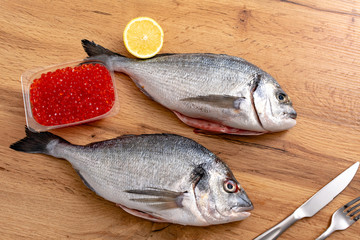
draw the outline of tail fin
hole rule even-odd
[[[57,144],[59,142],[65,143],[69,143],[69,142],[60,137],[49,132],[34,132],[30,131],[26,126],[25,131],[26,133],[26,137],[14,143],[9,147],[14,150],[18,151],[30,153],[41,153],[48,154],[50,149],[48,147],[49,143],[53,141],[53,140],[57,140]]]
[[[124,57],[124,56],[114,52],[99,45],[92,41],[86,40],[88,39],[84,39],[82,40],[81,40],[83,48],[88,55],[89,57],[101,55],[106,55],[111,56],[115,55],[119,56]]]

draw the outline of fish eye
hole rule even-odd
[[[232,180],[227,180],[225,181],[223,186],[225,191],[229,193],[234,193],[238,191],[238,186],[236,182]]]
[[[287,101],[287,95],[281,92],[277,94],[277,98],[280,102],[284,102]]]

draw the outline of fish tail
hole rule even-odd
[[[126,57],[120,54],[116,53],[97,44],[92,41],[91,41],[84,39],[82,41],[82,45],[85,51],[88,55],[90,60],[91,59],[98,60],[105,62],[108,68],[115,71],[120,72],[124,72],[128,66],[127,62],[131,64],[134,60]]]
[[[89,57],[101,55],[114,56],[114,55],[122,57],[126,58],[124,57],[126,56],[121,55],[103,47],[103,46],[97,44],[93,41],[90,41],[86,39],[82,39],[84,40],[81,40],[83,48],[88,55]]]
[[[49,132],[33,132],[26,127],[25,130],[26,133],[26,137],[10,145],[10,148],[15,150],[18,151],[29,153],[41,153],[51,155],[50,153],[53,148],[59,143],[66,143],[70,144],[69,142],[60,137]]]

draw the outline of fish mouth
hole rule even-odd
[[[242,220],[248,218],[251,214],[251,212],[249,211],[253,210],[253,206],[252,205],[247,207],[237,206],[231,207],[229,211],[228,210],[228,215],[239,220]]]
[[[239,220],[241,220],[247,218],[251,215],[251,212],[249,211],[253,210],[253,206],[252,205],[247,207],[239,206],[235,206],[230,208],[228,212],[228,216],[231,216]]]
[[[245,212],[250,211],[254,209],[254,207],[251,201],[248,197],[245,191],[242,189],[240,193],[242,194],[239,197],[239,202],[235,205],[230,208],[230,211],[235,212]]]
[[[253,209],[253,206],[249,207],[236,206],[232,207],[225,212],[222,212],[218,210],[216,206],[215,207],[215,211],[221,216],[225,218],[231,217],[240,220],[244,219],[250,216],[251,214],[249,211]]]
[[[247,207],[239,206],[235,206],[230,208],[230,211],[237,212],[246,212],[250,211],[254,209],[253,205],[249,206],[245,206]]]
[[[250,211],[254,209],[254,207],[252,203],[248,198],[245,192],[243,190],[243,194],[245,195],[241,196],[241,199],[243,201],[235,205],[230,208],[230,211],[235,212],[245,212]]]
[[[293,111],[287,114],[289,118],[296,120],[297,116],[297,112],[295,111]]]

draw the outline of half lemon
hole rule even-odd
[[[159,24],[154,20],[148,17],[141,17],[133,19],[129,22],[125,28],[123,35],[124,42],[125,46],[130,53],[135,56],[143,59],[152,57],[156,55],[160,50],[162,48],[164,35],[163,31]]]

